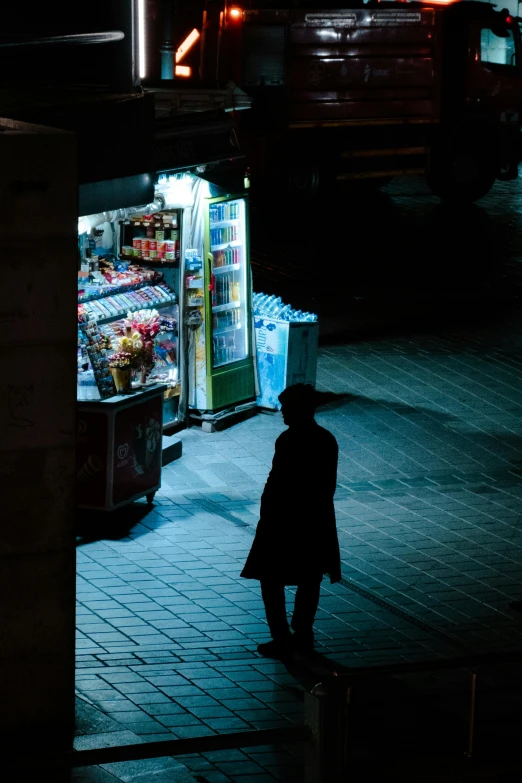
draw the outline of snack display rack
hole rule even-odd
[[[110,511],[145,496],[150,504],[161,482],[163,427],[178,421],[180,390],[179,302],[178,298],[176,244],[169,259],[150,259],[137,242],[129,246],[140,254],[130,253],[122,243],[133,233],[144,236],[146,232],[157,231],[158,218],[139,216],[132,220],[117,220],[98,222],[105,215],[80,218],[80,226],[89,229],[79,233],[78,316],[78,376],[77,503],[80,508]],[[116,367],[110,365],[122,345],[122,338],[134,332],[134,345],[143,345],[148,336],[151,348],[149,365],[140,367],[129,364],[128,373],[130,380],[128,393],[117,394],[114,380]],[[180,222],[175,211],[166,222],[172,227]],[[168,242],[179,242],[179,227],[176,237]],[[148,334],[151,323],[155,328]]]

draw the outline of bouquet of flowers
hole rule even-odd
[[[133,313],[129,313],[127,317],[129,325],[131,325],[133,330],[139,333],[143,341],[152,342],[160,330],[160,318],[158,312],[154,309],[143,309]]]
[[[123,350],[119,350],[108,357],[109,367],[116,369],[130,369],[133,361],[133,357],[131,353],[127,351]]]
[[[138,332],[132,333],[130,329],[129,329],[127,334],[113,339],[113,342],[118,352],[123,352],[131,354],[132,360],[131,365],[133,369],[141,366],[141,361],[143,349],[143,343]]]
[[[158,312],[154,309],[144,309],[133,313],[129,313],[127,323],[131,327],[133,334],[137,335],[138,339],[141,343],[141,349],[139,353],[139,364],[141,368],[142,382],[144,382],[154,367],[154,340],[160,330],[160,318]]]

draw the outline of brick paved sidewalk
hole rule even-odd
[[[486,329],[434,337],[424,335],[321,348],[318,371],[318,389],[337,394],[318,412],[318,420],[335,433],[341,450],[336,504],[343,563],[343,583],[331,586],[325,581],[316,625],[319,650],[345,666],[426,658],[520,646],[521,617],[509,608],[510,601],[521,596],[522,534],[519,529],[522,489],[522,373],[520,324],[516,322]],[[302,720],[302,691],[314,683],[256,655],[256,644],[268,638],[258,584],[238,578],[254,533],[262,488],[271,463],[275,438],[284,429],[280,415],[260,415],[223,433],[206,434],[194,428],[183,433],[184,457],[166,469],[155,508],[130,528],[78,546],[78,691],[117,723],[145,740],[278,726]],[[301,779],[300,749],[249,748],[180,759],[209,783]]]

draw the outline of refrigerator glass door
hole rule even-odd
[[[249,357],[249,334],[247,320],[247,259],[246,250],[245,199],[240,198],[210,204],[209,211],[210,248],[212,260],[213,287],[211,301],[212,316],[211,320],[213,368],[219,368]]]

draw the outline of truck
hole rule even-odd
[[[346,3],[299,0],[246,0],[241,6],[209,0],[203,16],[200,79],[220,85],[234,83],[252,98],[251,110],[237,114],[239,140],[249,159],[252,181],[280,189],[284,185],[295,196],[306,201],[338,183],[379,187],[398,175],[421,174],[440,198],[457,201],[474,201],[486,195],[496,180],[515,180],[522,155],[521,134],[522,108],[522,47],[519,18],[484,2],[392,2]]]

